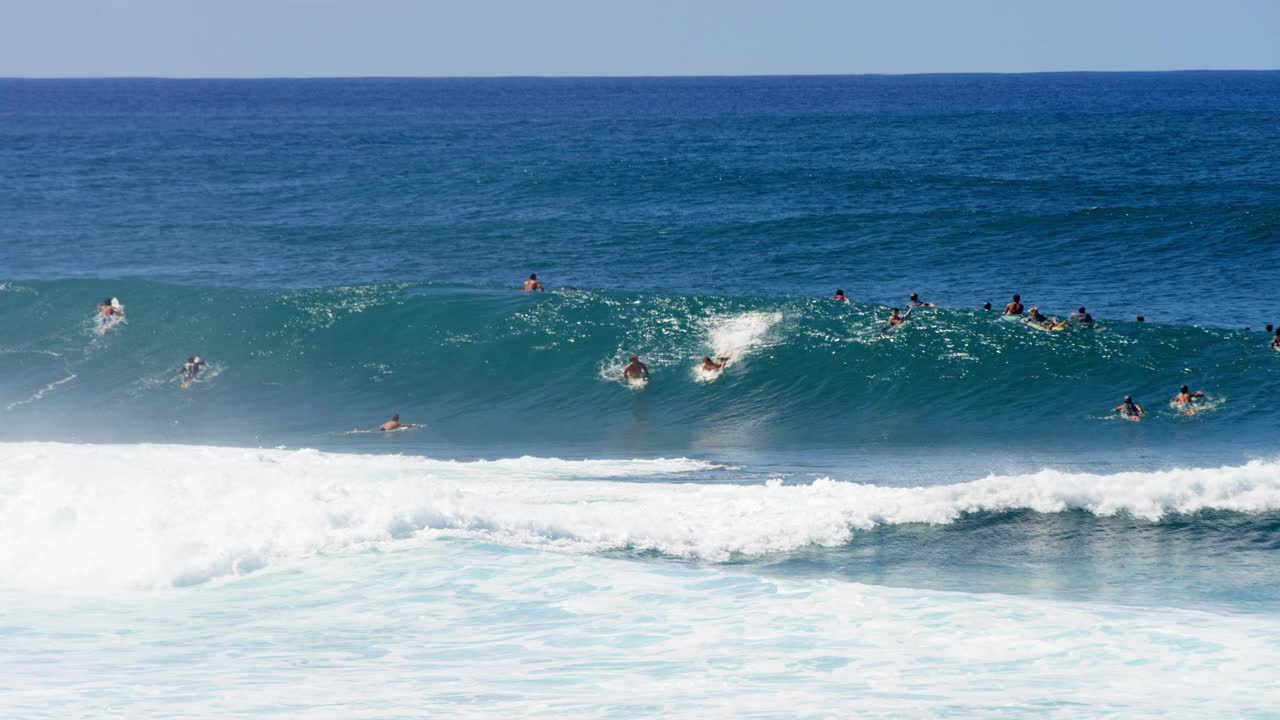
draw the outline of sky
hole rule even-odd
[[[747,75],[1211,69],[1280,69],[1280,0],[629,0],[199,0],[0,0],[0,77],[214,77]]]

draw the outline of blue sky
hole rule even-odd
[[[446,3],[423,0],[0,0],[0,76],[46,77],[57,76],[279,77],[284,76],[692,75],[1062,71],[1067,70],[1280,69],[1280,0],[1073,0],[931,0],[653,0],[621,2],[610,0],[458,0]]]

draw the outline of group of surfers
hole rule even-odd
[[[97,333],[102,335],[114,324],[125,319],[125,311],[124,306],[117,297],[107,297],[97,305],[98,317]],[[180,371],[180,386],[185,389],[190,388],[206,365],[206,361],[199,356],[193,355],[188,357]]]
[[[1086,327],[1093,327],[1094,320],[1083,305],[1065,321],[1047,318],[1034,305],[1027,313],[1026,321],[1051,330],[1064,327],[1073,322]],[[125,319],[124,307],[116,297],[108,297],[97,305],[100,335],[114,322]],[[892,307],[884,331],[902,325],[913,310],[924,307],[937,307],[934,303],[922,301],[914,291],[909,297],[906,314],[902,314],[899,307]],[[206,363],[200,356],[188,356],[180,372],[181,387],[188,388],[195,382]],[[1187,385],[1183,385],[1172,403],[1186,414],[1195,414],[1195,401],[1206,397],[1203,391],[1191,391]],[[628,382],[648,379],[650,369],[633,353],[621,373],[621,379]],[[1139,421],[1146,413],[1130,396],[1126,396],[1121,404],[1112,410],[1128,421]],[[707,372],[722,372],[729,361],[730,356],[703,356],[700,368]],[[398,413],[376,429],[385,432],[421,427],[417,425],[402,423]],[[1014,294],[1011,301],[1004,308],[1002,315],[1020,317],[1025,313],[1019,294]],[[538,279],[536,273],[531,273],[521,289],[526,292],[543,292],[546,288]],[[843,289],[836,289],[833,301],[850,302]],[[1280,351],[1280,329],[1277,329],[1269,346]],[[991,303],[986,303],[983,308],[990,311]],[[1138,316],[1139,322],[1145,319]]]

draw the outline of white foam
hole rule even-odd
[[[278,561],[382,543],[401,544],[460,534],[502,544],[581,553],[620,549],[646,550],[713,561],[846,543],[856,529],[896,523],[949,523],[965,512],[1022,509],[1049,512],[1078,509],[1104,516],[1124,512],[1146,519],[1212,508],[1249,512],[1280,509],[1280,465],[1268,461],[1223,468],[1097,475],[1044,471],[1026,476],[994,476],[973,482],[929,487],[887,487],[821,479],[807,485],[742,485],[606,481],[602,479],[708,471],[718,466],[688,459],[568,461],[543,457],[481,462],[450,462],[408,457],[343,455],[309,451],[253,450],[184,446],[91,446],[48,443],[0,444],[0,584],[91,591],[183,584],[250,571]]]
[[[100,601],[1,594],[6,631],[0,662],[8,688],[0,696],[0,717],[227,718],[269,713],[307,719],[415,717],[482,718],[918,718],[1269,717],[1280,700],[1274,669],[1280,660],[1280,623],[1273,614],[1229,615],[1174,608],[1144,608],[869,586],[844,581],[758,577],[723,569],[524,552],[475,543],[436,542],[411,551],[326,557],[301,572],[264,573],[254,582]]]

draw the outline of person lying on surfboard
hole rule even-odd
[[[1093,326],[1094,320],[1091,314],[1087,312],[1085,306],[1080,306],[1076,312],[1071,314],[1069,318],[1072,321],[1085,326]]]
[[[625,366],[622,376],[622,380],[647,379],[650,372],[645,364],[641,362],[638,356],[633,354],[629,359],[629,363]]]
[[[919,298],[918,294],[913,292],[910,296],[908,304],[908,309],[915,309],[923,307],[937,307],[934,303],[923,302]]]
[[[847,302],[849,301],[844,292],[843,289],[837,289],[832,299],[836,301]]]
[[[537,278],[536,273],[531,273],[528,279],[523,283],[523,292],[541,291],[545,291],[545,287],[543,285]]]
[[[1181,411],[1189,415],[1194,415],[1196,412],[1194,404],[1197,399],[1205,397],[1203,391],[1190,392],[1188,385],[1182,385],[1178,394],[1175,398],[1173,402]]]
[[[1061,327],[1066,327],[1068,321],[1057,321],[1049,318],[1040,313],[1037,307],[1032,307],[1025,322],[1034,323],[1044,328],[1051,330]]]
[[[198,375],[207,363],[199,356],[189,356],[181,371],[181,387],[185,389],[190,387],[196,380]]]
[[[709,356],[704,356],[702,363],[702,370],[707,371],[719,371],[723,370],[729,359],[727,355],[714,360]]]
[[[1113,411],[1120,412],[1122,417],[1127,420],[1137,422],[1145,413],[1141,407],[1134,402],[1131,396],[1126,396],[1122,404],[1114,408]]]
[[[1271,349],[1280,350],[1280,329],[1277,329],[1276,333],[1273,339],[1270,344]]]

